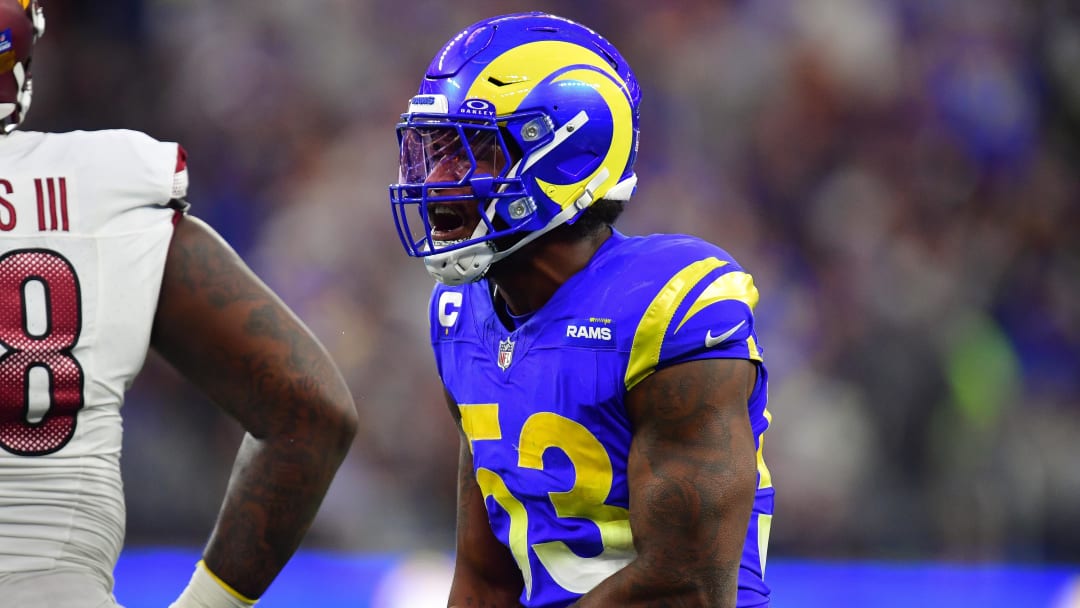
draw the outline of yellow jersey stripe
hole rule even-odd
[[[748,350],[749,356],[752,360],[759,361],[763,361],[763,358],[756,344],[755,338],[751,335],[752,336],[748,336],[746,341]]]
[[[628,391],[652,373],[659,362],[661,350],[666,332],[672,321],[676,310],[693,287],[712,271],[723,266],[728,262],[711,257],[690,264],[675,274],[652,300],[639,323],[634,336],[624,381]]]
[[[754,285],[751,275],[740,271],[726,273],[719,277],[706,288],[690,308],[675,330],[677,331],[691,318],[706,307],[717,302],[727,300],[737,300],[747,305],[752,312],[758,303],[759,297],[758,291]]]
[[[758,489],[771,488],[772,484],[771,474],[764,460],[763,454],[764,432],[758,436],[758,448],[756,452],[756,460],[757,470],[759,474],[759,480]],[[764,416],[771,427],[772,416],[768,409],[764,409]]]

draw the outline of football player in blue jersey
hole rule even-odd
[[[448,605],[556,607],[666,606],[759,607],[770,604],[764,571],[773,506],[772,482],[760,448],[770,417],[766,410],[767,375],[752,313],[759,297],[751,277],[724,249],[687,235],[626,236],[612,226],[635,189],[640,91],[630,67],[609,41],[580,24],[541,12],[488,18],[465,29],[438,51],[398,128],[401,174],[389,192],[401,243],[438,281],[430,300],[431,341],[447,400],[461,433],[456,564]]]

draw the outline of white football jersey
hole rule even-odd
[[[168,247],[182,197],[186,194],[187,176],[182,150],[177,144],[159,142],[139,132],[116,130],[54,134],[16,131],[0,138],[0,573],[63,569],[90,570],[111,588],[113,570],[124,540],[125,510],[119,463],[122,433],[120,410],[125,393],[145,361]]]

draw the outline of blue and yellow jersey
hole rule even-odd
[[[628,237],[617,233],[541,308],[513,331],[504,328],[493,307],[491,286],[486,280],[455,287],[437,285],[431,297],[430,318],[435,356],[441,378],[460,410],[463,428],[470,442],[475,472],[495,535],[510,549],[524,577],[523,606],[551,608],[566,606],[635,558],[628,518],[629,491],[625,472],[632,434],[624,404],[626,393],[656,370],[685,361],[712,358],[741,358],[757,362],[760,374],[747,408],[758,449],[758,491],[743,554],[739,579],[739,607],[767,606],[769,591],[762,578],[773,505],[772,480],[761,456],[761,441],[770,419],[766,411],[767,376],[754,326],[753,310],[759,297],[751,277],[722,249],[693,237],[670,235]]]

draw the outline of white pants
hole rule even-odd
[[[74,570],[51,570],[26,572],[0,573],[0,608],[124,608],[118,604],[104,581],[90,573]]]

